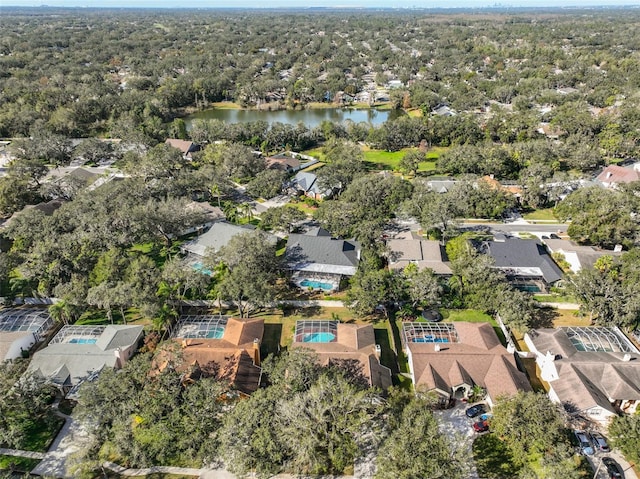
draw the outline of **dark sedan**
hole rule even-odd
[[[610,479],[624,479],[624,474],[621,466],[613,459],[609,457],[603,457],[602,461],[607,471],[607,477]]]
[[[477,404],[473,406],[472,406],[465,411],[466,416],[470,418],[474,418],[477,416],[486,412],[486,407],[485,405],[481,403],[482,404]]]

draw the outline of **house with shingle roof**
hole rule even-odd
[[[178,139],[166,139],[165,144],[181,151],[184,159],[191,159],[194,152],[200,151],[200,146],[195,143],[191,141]]]
[[[403,349],[407,355],[412,381],[417,391],[435,391],[444,406],[452,399],[465,399],[469,397],[476,386],[483,388],[487,395],[487,401],[490,405],[498,396],[513,395],[520,391],[530,391],[531,387],[525,374],[518,369],[514,356],[501,343],[491,324],[462,322],[447,323],[404,322],[401,334]]]
[[[635,165],[624,167],[616,165],[608,165],[596,178],[596,182],[597,182],[606,188],[617,188],[618,184],[627,183],[640,180],[640,172]]]
[[[329,188],[323,188],[320,186],[316,175],[309,172],[298,172],[292,180],[291,186],[294,191],[300,194],[307,196],[316,200],[321,200],[330,197],[334,192]]]
[[[305,348],[313,350],[317,355],[321,365],[325,366],[335,364],[345,367],[361,376],[372,386],[387,389],[392,385],[390,369],[380,363],[380,348],[376,346],[373,326],[369,324],[342,323],[337,321],[325,320],[302,320],[296,322],[296,326],[292,348]]]
[[[542,241],[547,247],[551,253],[557,253],[561,254],[570,266],[571,270],[576,273],[582,269],[593,267],[598,259],[604,256],[618,256],[622,254],[622,251],[603,250],[591,246],[579,245],[572,241],[561,239],[547,239],[543,238]]]
[[[196,381],[199,377],[213,377],[223,381],[228,381],[238,392],[247,395],[258,390],[261,378],[260,346],[264,332],[264,319],[242,319],[219,316],[202,316],[183,316],[172,329],[170,343],[158,352],[154,361],[157,370],[161,371],[170,365],[180,372],[185,373],[184,382]]]
[[[640,353],[634,344],[616,327],[564,327],[536,329],[526,333],[524,339],[527,346],[534,355],[541,372],[541,378],[549,383],[549,396],[553,401],[563,404],[568,411],[585,416],[600,422],[605,422],[620,413],[633,414],[640,409]]]
[[[360,244],[353,240],[334,239],[329,232],[321,228],[316,228],[304,234],[293,234],[289,235],[285,253],[285,258],[288,269],[304,279],[308,279],[321,276],[323,279],[330,280],[337,285],[344,276],[352,276],[356,273],[360,258]],[[303,283],[302,287],[307,286]]]
[[[275,236],[257,231],[253,225],[237,225],[224,221],[216,221],[207,232],[188,242],[184,243],[181,247],[182,253],[189,253],[200,257],[204,257],[208,249],[215,251],[219,251],[222,247],[226,246],[233,237],[237,235],[249,232],[253,232],[256,234],[265,234],[269,242],[276,243],[277,239]]]
[[[117,369],[123,367],[137,349],[138,345],[144,334],[143,327],[134,325],[78,326],[63,326],[50,342],[48,346],[35,353],[28,369],[28,373],[41,377],[58,387],[64,395],[74,396],[82,383],[98,375],[103,368],[108,367]]]
[[[407,235],[403,238],[396,238],[387,240],[389,268],[391,270],[402,270],[410,264],[415,264],[419,270],[427,268],[431,269],[435,274],[445,276],[450,276],[452,272],[444,247],[437,241],[427,240],[420,238],[416,238],[411,235]]]
[[[494,260],[494,268],[501,270],[515,287],[527,291],[547,291],[549,287],[563,278],[562,271],[553,260],[544,246],[537,240],[532,240],[500,236],[496,236],[495,241],[486,241],[477,245],[478,251],[488,255]]]
[[[280,153],[275,155],[270,156],[265,159],[267,169],[276,169],[285,171],[289,173],[293,173],[298,171],[302,168],[302,164],[300,160],[293,156],[284,153]]]

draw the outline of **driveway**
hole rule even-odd
[[[473,458],[472,445],[476,435],[472,428],[473,420],[468,418],[465,414],[465,410],[469,407],[469,403],[464,403],[458,402],[453,408],[445,410],[435,411],[434,414],[440,425],[440,431],[448,437],[453,444],[459,444],[468,451],[468,457],[471,458],[470,463],[472,468],[468,475],[469,479],[479,479]]]
[[[46,477],[71,478],[76,477],[71,471],[67,462],[69,458],[90,440],[89,434],[82,424],[76,421],[71,417],[67,415],[65,424],[52,444],[44,458],[32,472],[32,474]]]
[[[594,471],[597,471],[597,475],[594,475],[594,479],[608,479],[609,476],[606,473],[606,469],[602,463],[602,457],[608,456],[614,459],[623,469],[625,479],[639,479],[631,466],[620,453],[614,450],[606,454],[597,454],[594,456],[586,456]]]

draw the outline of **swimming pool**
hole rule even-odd
[[[68,342],[74,344],[96,344],[97,340],[98,339],[92,338],[73,338],[68,341]]]
[[[207,268],[200,262],[196,262],[192,264],[192,266],[196,271],[200,272],[209,276],[212,276],[212,271]]]
[[[220,339],[223,337],[224,333],[224,328],[220,328],[218,327],[211,330],[209,331],[206,336],[207,339]]]
[[[426,336],[418,337],[414,338],[413,342],[418,343],[448,343],[450,339],[446,338],[438,337],[431,335],[424,335]]]
[[[308,279],[304,279],[298,284],[302,287],[317,289],[321,289],[326,291],[330,291],[334,289],[334,286],[330,283],[316,281]]]
[[[316,333],[309,333],[305,334],[302,340],[303,342],[320,343],[327,343],[335,341],[336,338],[334,334],[329,332],[318,332]]]

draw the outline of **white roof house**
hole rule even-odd
[[[604,422],[621,412],[630,414],[636,411],[640,402],[640,353],[630,340],[616,327],[565,327],[533,330],[525,334],[525,341],[530,351],[534,353],[543,379],[549,383],[550,387],[549,395],[551,399],[564,405],[569,411],[587,416],[596,421]]]
[[[29,373],[42,377],[59,387],[66,396],[70,391],[72,395],[80,384],[91,377],[99,373],[104,367],[119,368],[123,367],[136,350],[139,342],[143,335],[143,327],[135,325],[107,325],[105,326],[64,326],[50,342],[47,347],[35,353],[28,369]]]

